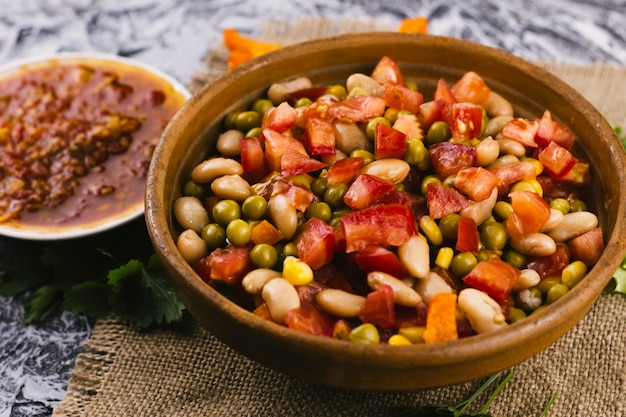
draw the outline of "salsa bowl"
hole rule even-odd
[[[435,36],[392,33],[343,35],[287,47],[244,64],[226,73],[194,95],[172,119],[156,148],[149,173],[146,196],[146,218],[151,239],[170,276],[174,289],[194,318],[226,344],[255,361],[284,373],[324,386],[356,390],[393,391],[440,387],[476,379],[513,366],[540,352],[564,335],[588,312],[611,278],[626,250],[626,198],[621,189],[626,176],[624,152],[612,129],[595,108],[573,89],[545,70],[505,52],[463,40]],[[550,109],[554,118],[570,129],[578,139],[573,152],[590,162],[592,180],[589,207],[596,214],[604,235],[604,251],[583,279],[557,301],[519,321],[496,331],[440,343],[393,346],[385,344],[363,344],[312,335],[290,329],[262,318],[239,306],[203,281],[177,248],[176,241],[182,231],[173,214],[173,207],[194,167],[215,152],[217,137],[228,113],[245,109],[255,100],[266,95],[269,85],[301,76],[309,76],[314,85],[340,83],[353,73],[370,74],[382,56],[388,56],[397,63],[406,79],[415,81],[425,96],[432,96],[440,77],[453,82],[469,71],[477,72],[492,89],[508,100],[519,117],[540,118],[545,109]]]

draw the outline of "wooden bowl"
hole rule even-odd
[[[462,40],[435,36],[392,33],[346,35],[313,41],[282,49],[247,63],[225,74],[193,96],[177,114],[167,128],[155,152],[147,183],[146,214],[151,239],[170,275],[175,290],[193,316],[223,342],[249,358],[283,373],[326,386],[360,390],[389,391],[431,388],[459,383],[485,376],[518,364],[552,344],[570,329],[587,313],[618,267],[626,248],[626,195],[622,192],[626,177],[626,156],[612,129],[595,108],[573,89],[545,70],[505,52]],[[592,210],[597,213],[604,232],[606,248],[598,262],[583,280],[561,299],[539,312],[502,330],[441,344],[401,346],[365,345],[310,335],[285,328],[259,318],[225,298],[201,280],[178,252],[175,241],[179,231],[172,218],[172,206],[192,168],[212,150],[223,119],[228,112],[243,109],[255,99],[261,97],[272,83],[305,74],[316,83],[342,82],[353,72],[369,73],[384,54],[398,62],[405,78],[415,80],[428,98],[440,77],[452,82],[471,69],[483,77],[490,87],[512,102],[517,115],[539,118],[545,109],[551,109],[554,118],[568,126],[578,138],[575,152],[591,162],[593,179]]]

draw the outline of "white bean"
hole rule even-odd
[[[191,265],[192,265],[208,254],[207,246],[204,240],[199,236],[197,232],[191,229],[185,229],[179,236],[176,243],[177,248],[185,260]]]
[[[405,267],[412,276],[418,278],[425,278],[430,270],[430,249],[427,241],[422,237],[418,235],[414,235],[398,247],[398,256]]]
[[[200,234],[201,229],[209,223],[209,216],[207,211],[200,200],[198,198],[190,196],[185,196],[177,198],[174,202],[173,209],[175,218],[179,225],[185,229],[191,229]]]
[[[355,88],[359,88],[364,90],[371,96],[384,97],[384,90],[383,86],[371,77],[361,73],[354,73],[347,78],[346,83],[346,87],[347,91],[351,91]]]
[[[554,229],[557,226],[562,222],[564,215],[561,211],[553,208],[551,208],[550,211],[550,216],[548,220],[544,224],[541,231],[544,232]]]
[[[243,137],[243,133],[236,129],[232,129],[224,132],[219,135],[217,140],[216,147],[219,152],[223,155],[227,157],[235,157],[240,155],[241,149],[241,138]]]
[[[477,165],[483,167],[493,164],[497,160],[500,151],[498,143],[490,136],[483,139],[478,143],[476,147],[477,161]]]
[[[563,242],[583,234],[595,228],[598,224],[598,219],[596,215],[590,212],[584,211],[574,212],[564,215],[560,224],[547,232],[549,236],[557,242]]]
[[[441,276],[434,272],[429,272],[426,278],[418,280],[416,280],[415,289],[425,302],[429,303],[434,296],[439,293],[454,293],[455,291]]]
[[[272,269],[264,268],[257,268],[259,269],[254,269],[245,275],[242,281],[242,287],[249,293],[255,295],[260,294],[264,285],[272,279],[277,278],[282,276],[281,272]]]
[[[518,292],[527,289],[536,285],[540,282],[541,278],[539,274],[535,270],[529,269],[522,269],[519,277],[513,288],[513,292]]]
[[[353,317],[357,317],[361,310],[365,301],[365,297],[350,293],[342,290],[329,288],[331,289],[324,289],[316,294],[315,299],[321,309],[333,315],[346,318]]]
[[[474,201],[470,202],[468,206],[460,211],[459,213],[461,216],[468,217],[473,219],[477,225],[481,225],[485,221],[491,216],[496,203],[497,203],[498,193],[497,186],[492,191],[490,196],[484,200],[477,202]]]
[[[225,175],[243,175],[243,168],[239,162],[230,158],[217,157],[206,160],[197,165],[192,171],[191,178],[198,183],[208,183],[212,181],[216,178]]]
[[[364,173],[378,177],[392,183],[397,184],[403,181],[407,176],[410,170],[409,164],[403,160],[395,158],[385,158],[383,159],[376,160],[366,165],[360,169],[360,173]]]
[[[512,155],[503,155],[497,159],[491,164],[488,165],[487,169],[492,169],[509,165],[516,163],[519,163],[520,161],[516,156]]]
[[[346,154],[350,154],[353,150],[362,149],[368,150],[371,149],[371,143],[368,139],[365,133],[357,124],[351,123],[334,123],[335,137],[335,143],[337,148]]]
[[[293,285],[283,278],[273,278],[264,285],[261,293],[262,298],[267,305],[272,320],[278,323],[284,324],[285,316],[288,310],[300,307],[300,299],[297,291]]]
[[[507,326],[505,317],[499,304],[485,293],[473,288],[466,288],[461,291],[458,296],[458,307],[467,317],[473,329],[479,334],[491,332]]]
[[[279,195],[272,196],[268,202],[268,209],[269,215],[277,229],[281,232],[282,236],[286,239],[291,239],[294,235],[298,226],[298,217],[296,209],[289,200],[287,196],[283,194],[277,194]]]
[[[485,126],[483,133],[484,136],[495,136],[501,132],[505,124],[509,121],[513,119],[513,116],[502,115],[498,116],[489,119]]]
[[[510,102],[500,95],[494,91],[490,91],[489,97],[487,101],[483,103],[483,107],[489,116],[493,117],[502,116],[513,116],[514,112],[513,108]]]
[[[230,199],[238,202],[242,202],[253,193],[249,183],[239,175],[235,174],[236,175],[226,175],[216,178],[211,184],[211,189],[215,195],[223,199]]]
[[[553,254],[556,250],[556,243],[549,235],[537,232],[539,233],[530,233],[517,240],[515,239],[510,239],[510,243],[513,248],[519,252],[527,255],[536,256],[547,256]]]
[[[288,95],[293,92],[303,89],[313,87],[311,80],[305,77],[299,77],[294,79],[287,81],[271,85],[268,91],[267,95],[270,101],[275,105],[277,105],[286,100]]]
[[[516,140],[504,138],[497,138],[496,140],[498,143],[500,149],[500,153],[504,154],[513,155],[517,157],[523,157],[526,153],[526,149],[522,143]]]
[[[422,300],[419,294],[412,288],[408,286],[402,281],[389,274],[378,271],[368,272],[367,279],[370,289],[377,290],[384,285],[389,285],[392,289],[394,293],[394,302],[399,305],[410,307],[417,306]]]

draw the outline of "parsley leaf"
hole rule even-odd
[[[612,278],[613,278],[615,284],[615,288],[612,290],[615,292],[621,293],[626,295],[626,255],[622,262],[614,274]]]

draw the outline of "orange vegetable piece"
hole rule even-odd
[[[228,63],[228,68],[231,69],[251,59],[262,55],[269,52],[273,51],[282,47],[282,45],[255,40],[241,35],[237,30],[231,29],[225,29],[223,33],[225,46],[229,49],[230,53]]]
[[[269,309],[266,303],[261,303],[258,307],[254,309],[253,314],[263,319],[270,321],[272,321]]]
[[[276,227],[266,220],[263,220],[260,222],[251,229],[251,233],[250,240],[255,244],[260,244],[264,243],[274,245],[282,239],[282,236],[280,232]]]
[[[420,17],[410,18],[404,19],[401,23],[399,27],[398,31],[403,33],[407,33],[426,34],[428,26],[428,18],[421,16]]]
[[[458,339],[457,325],[456,320],[456,305],[457,295],[452,293],[439,293],[432,298],[428,306],[426,325],[423,335],[425,343],[436,343],[454,340]]]

